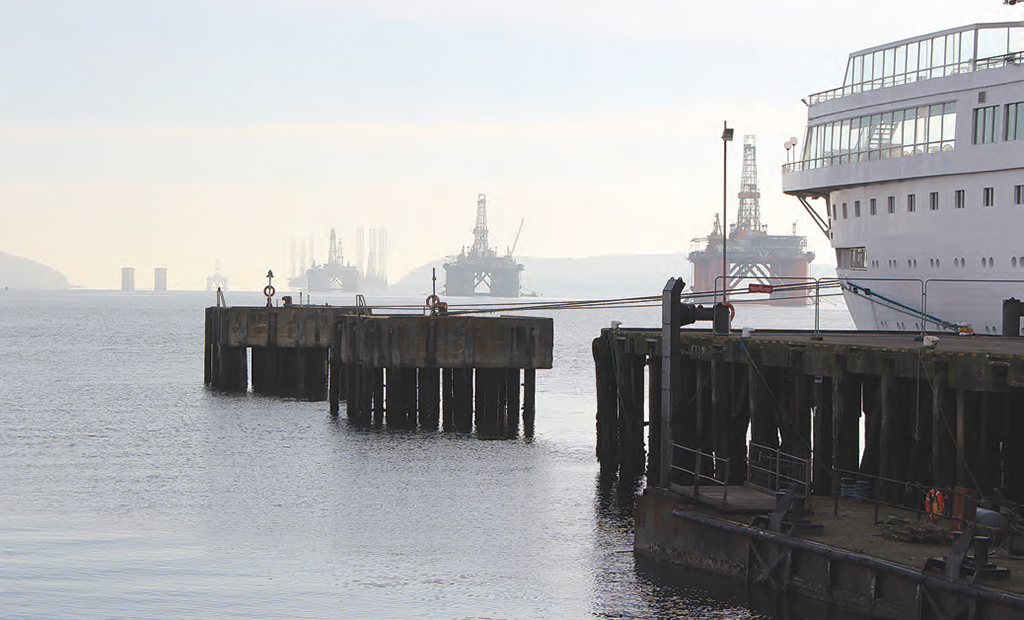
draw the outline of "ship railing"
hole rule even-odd
[[[706,452],[699,448],[693,448],[680,444],[672,443],[673,455],[671,467],[673,471],[684,474],[684,478],[689,480],[689,486],[694,499],[700,499],[700,490],[703,482],[722,487],[722,506],[728,505],[728,483],[731,473],[731,459],[719,457],[710,452]],[[693,463],[691,470],[680,463]],[[681,458],[676,458],[676,452],[681,452]]]
[[[747,486],[769,493],[779,493],[794,487],[797,496],[805,497],[810,488],[811,476],[810,459],[800,457],[783,452],[778,448],[763,445],[751,441],[749,444],[747,466]]]
[[[975,490],[962,487],[933,486],[911,481],[898,480],[832,467],[834,515],[838,515],[840,498],[874,505],[874,523],[879,525],[879,510],[882,505],[916,514],[918,522],[926,517],[934,523],[949,523],[955,531],[961,529],[964,523],[973,520],[979,496]],[[937,497],[941,494],[941,502]]]
[[[888,75],[815,93],[808,96],[807,101],[809,106],[861,93],[949,76],[1004,67],[1024,63],[1024,51],[999,54],[975,60],[967,60],[933,66],[924,67],[898,74]]]

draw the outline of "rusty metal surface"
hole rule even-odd
[[[553,360],[553,320],[549,318],[523,317],[425,316],[386,316],[356,317],[340,317],[338,325],[341,360],[346,363],[367,363],[375,367],[412,368],[518,368],[551,369]]]

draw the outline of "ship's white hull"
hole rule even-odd
[[[811,96],[802,159],[788,167],[783,178],[784,192],[806,199],[824,198],[824,214],[851,316],[859,329],[920,331],[949,329],[962,324],[981,334],[1001,334],[1003,299],[1024,299],[1024,22],[970,26],[873,48],[851,55],[850,71],[842,90]],[[924,55],[936,68],[912,73],[909,57],[927,45],[957,53]],[[875,82],[859,78],[858,58],[875,59]],[[992,53],[993,40],[1004,46]]]

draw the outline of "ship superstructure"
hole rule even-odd
[[[1024,64],[1024,22],[969,25],[882,45],[850,54],[843,86],[808,97],[808,121],[800,159],[783,167],[783,191],[800,198],[835,247],[838,273],[851,314],[858,328],[887,330],[966,329],[967,325],[979,333],[1000,333],[1002,299],[1024,296],[1024,246],[1017,233],[1024,225]],[[824,216],[807,200],[824,199]]]

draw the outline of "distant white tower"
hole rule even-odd
[[[161,292],[167,291],[167,268],[158,267],[154,269],[154,291]]]
[[[121,270],[121,291],[135,291],[135,267],[123,267]]]

